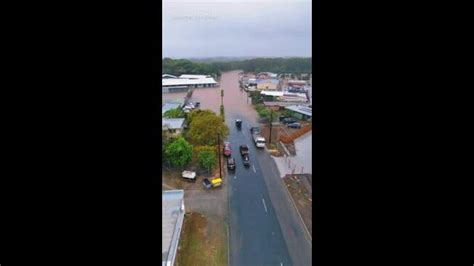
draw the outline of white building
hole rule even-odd
[[[219,84],[214,80],[214,78],[204,75],[182,75],[178,78],[171,78],[170,79],[169,74],[167,78],[162,78],[162,88],[165,89],[169,89],[177,87],[181,87],[186,86],[190,88],[207,87],[215,87]]]
[[[185,209],[184,208],[184,190],[169,190],[165,191],[162,191],[162,266],[173,266],[176,258],[176,254],[184,218]]]

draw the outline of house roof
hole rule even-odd
[[[284,92],[282,91],[272,91],[262,90],[261,93],[262,95],[273,96],[280,96],[280,97],[284,95]]]
[[[188,85],[207,84],[217,84],[217,82],[212,78],[189,79],[184,78],[180,78],[178,79],[162,79],[162,86],[177,86]]]
[[[164,74],[163,73],[162,78],[177,78],[177,77],[172,75],[166,74]]]
[[[298,105],[291,105],[293,106],[288,106],[284,108],[290,110],[309,116],[312,116],[312,108],[306,107],[308,106]]]
[[[279,80],[277,79],[258,79],[256,82],[259,84],[269,83],[278,84],[279,82]]]
[[[183,126],[185,119],[183,118],[162,118],[162,127],[166,127],[169,129],[181,129]]]
[[[167,190],[162,192],[162,265],[173,265],[175,258],[177,250],[179,238],[184,217],[184,190]]]
[[[173,109],[180,108],[181,106],[181,104],[179,103],[165,103],[162,107],[162,115],[167,111]]]
[[[179,77],[181,79],[203,79],[209,77],[208,75],[194,75],[188,74],[184,74]]]

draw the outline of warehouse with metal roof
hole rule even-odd
[[[162,81],[162,87],[164,88],[168,88],[182,86],[188,86],[189,88],[210,87],[215,87],[219,84],[212,77],[204,75],[182,75],[178,78],[163,78]]]

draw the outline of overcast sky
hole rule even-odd
[[[189,0],[163,0],[163,56],[175,58],[229,56],[259,56],[263,57],[298,56],[311,57],[311,0],[281,0],[273,1],[269,0],[259,1],[241,0],[237,1],[225,0],[209,0],[205,1]]]

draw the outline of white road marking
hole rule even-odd
[[[234,174],[234,179],[236,179],[236,176]]]
[[[254,173],[256,173],[256,169],[255,169],[254,165],[252,165]]]
[[[262,197],[263,206],[264,205],[265,211],[267,214],[267,210],[266,205],[264,200]]]
[[[283,266],[283,263],[281,261],[281,266]]]

